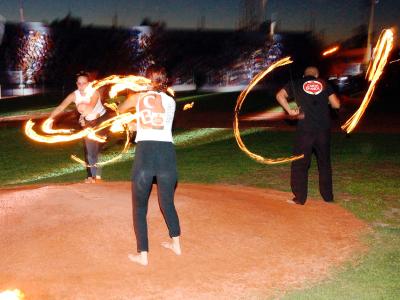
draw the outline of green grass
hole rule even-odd
[[[375,232],[370,238],[368,243],[372,246],[369,253],[358,261],[356,265],[349,263],[341,269],[335,271],[332,279],[313,287],[303,290],[290,293],[283,298],[288,300],[295,299],[369,299],[399,299],[400,291],[400,278],[399,274],[400,266],[400,257],[399,253],[400,245],[400,229],[398,228],[375,228]]]
[[[336,270],[332,270],[333,274],[330,279],[313,286],[306,287],[302,290],[289,292],[284,298],[289,299],[398,299],[400,292],[400,189],[399,181],[400,159],[400,136],[396,134],[356,133],[348,137],[341,133],[333,133],[332,146],[332,158],[335,196],[338,203],[361,219],[370,224],[374,232],[365,237],[365,242],[369,247],[367,254]],[[289,191],[290,166],[288,164],[267,166],[256,163],[239,150],[230,129],[197,129],[195,130],[177,130],[174,134],[176,140],[179,175],[180,182],[193,182],[238,184]],[[2,127],[0,131],[1,146],[0,166],[0,181],[2,187],[28,184],[58,182],[80,182],[85,176],[85,169],[68,158],[73,153],[82,156],[82,147],[81,142],[53,145],[41,144],[28,140],[19,129]],[[243,132],[242,137],[249,150],[268,157],[290,156],[294,132],[280,132],[262,129],[251,129]],[[134,154],[132,150],[119,161],[104,168],[104,178],[109,181],[130,179],[131,167]],[[319,198],[318,187],[318,174],[314,160],[309,175],[310,180],[309,193],[311,197]],[[104,155],[110,157],[117,154],[122,147],[121,141],[114,138],[104,151]]]
[[[38,112],[37,109],[42,109],[46,110],[54,107],[59,104],[66,95],[63,95],[59,92],[55,92],[51,93],[38,95],[24,96],[13,98],[5,99],[1,99],[0,104],[0,116],[5,116],[18,115],[33,112]]]

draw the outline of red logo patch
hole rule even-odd
[[[317,95],[322,92],[323,88],[323,86],[321,82],[313,80],[309,80],[311,81],[308,81],[303,84],[303,88],[304,92],[305,92],[312,95]]]

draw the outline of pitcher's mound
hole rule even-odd
[[[1,219],[0,249],[2,254],[0,261],[0,291],[17,288],[24,292],[27,299],[225,299],[266,297],[278,292],[301,287],[325,278],[331,270],[364,249],[358,237],[367,230],[367,226],[341,207],[319,201],[310,201],[304,206],[287,204],[290,194],[282,192],[238,186],[189,184],[179,184],[176,193],[176,204],[182,228],[182,256],[177,256],[159,244],[168,239],[168,233],[158,206],[156,186],[154,186],[150,202],[148,216],[150,249],[148,266],[144,267],[129,261],[128,254],[137,252],[133,230],[129,183],[104,183],[99,184],[84,184],[58,185],[0,191]]]

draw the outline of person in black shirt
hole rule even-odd
[[[305,69],[303,78],[291,83],[289,83],[276,94],[276,99],[289,115],[298,117],[297,129],[294,147],[294,155],[304,154],[304,158],[299,160],[293,161],[291,167],[291,188],[295,198],[289,202],[297,204],[304,205],[307,199],[308,183],[308,170],[310,166],[312,152],[316,155],[319,173],[319,187],[322,198],[327,202],[333,202],[332,179],[332,173],[330,155],[330,106],[335,109],[340,109],[340,100],[335,94],[332,88],[323,80],[318,78],[320,73],[317,68],[310,66]],[[288,103],[288,99],[292,99],[293,97],[296,101],[298,108],[291,108]]]

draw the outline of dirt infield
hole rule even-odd
[[[133,233],[129,183],[116,183],[55,185],[11,190],[0,190],[1,220],[0,248],[2,253],[0,263],[0,291],[17,288],[23,291],[28,299],[242,299],[267,297],[317,282],[328,277],[331,270],[365,250],[359,236],[368,230],[367,225],[339,206],[311,200],[304,207],[285,203],[290,197],[289,193],[239,186],[188,184],[179,184],[176,194],[176,204],[182,227],[182,256],[178,257],[159,245],[168,238],[166,227],[158,207],[156,187],[153,189],[148,216],[150,249],[148,266],[144,267],[130,262],[127,255],[135,252],[136,247]]]

